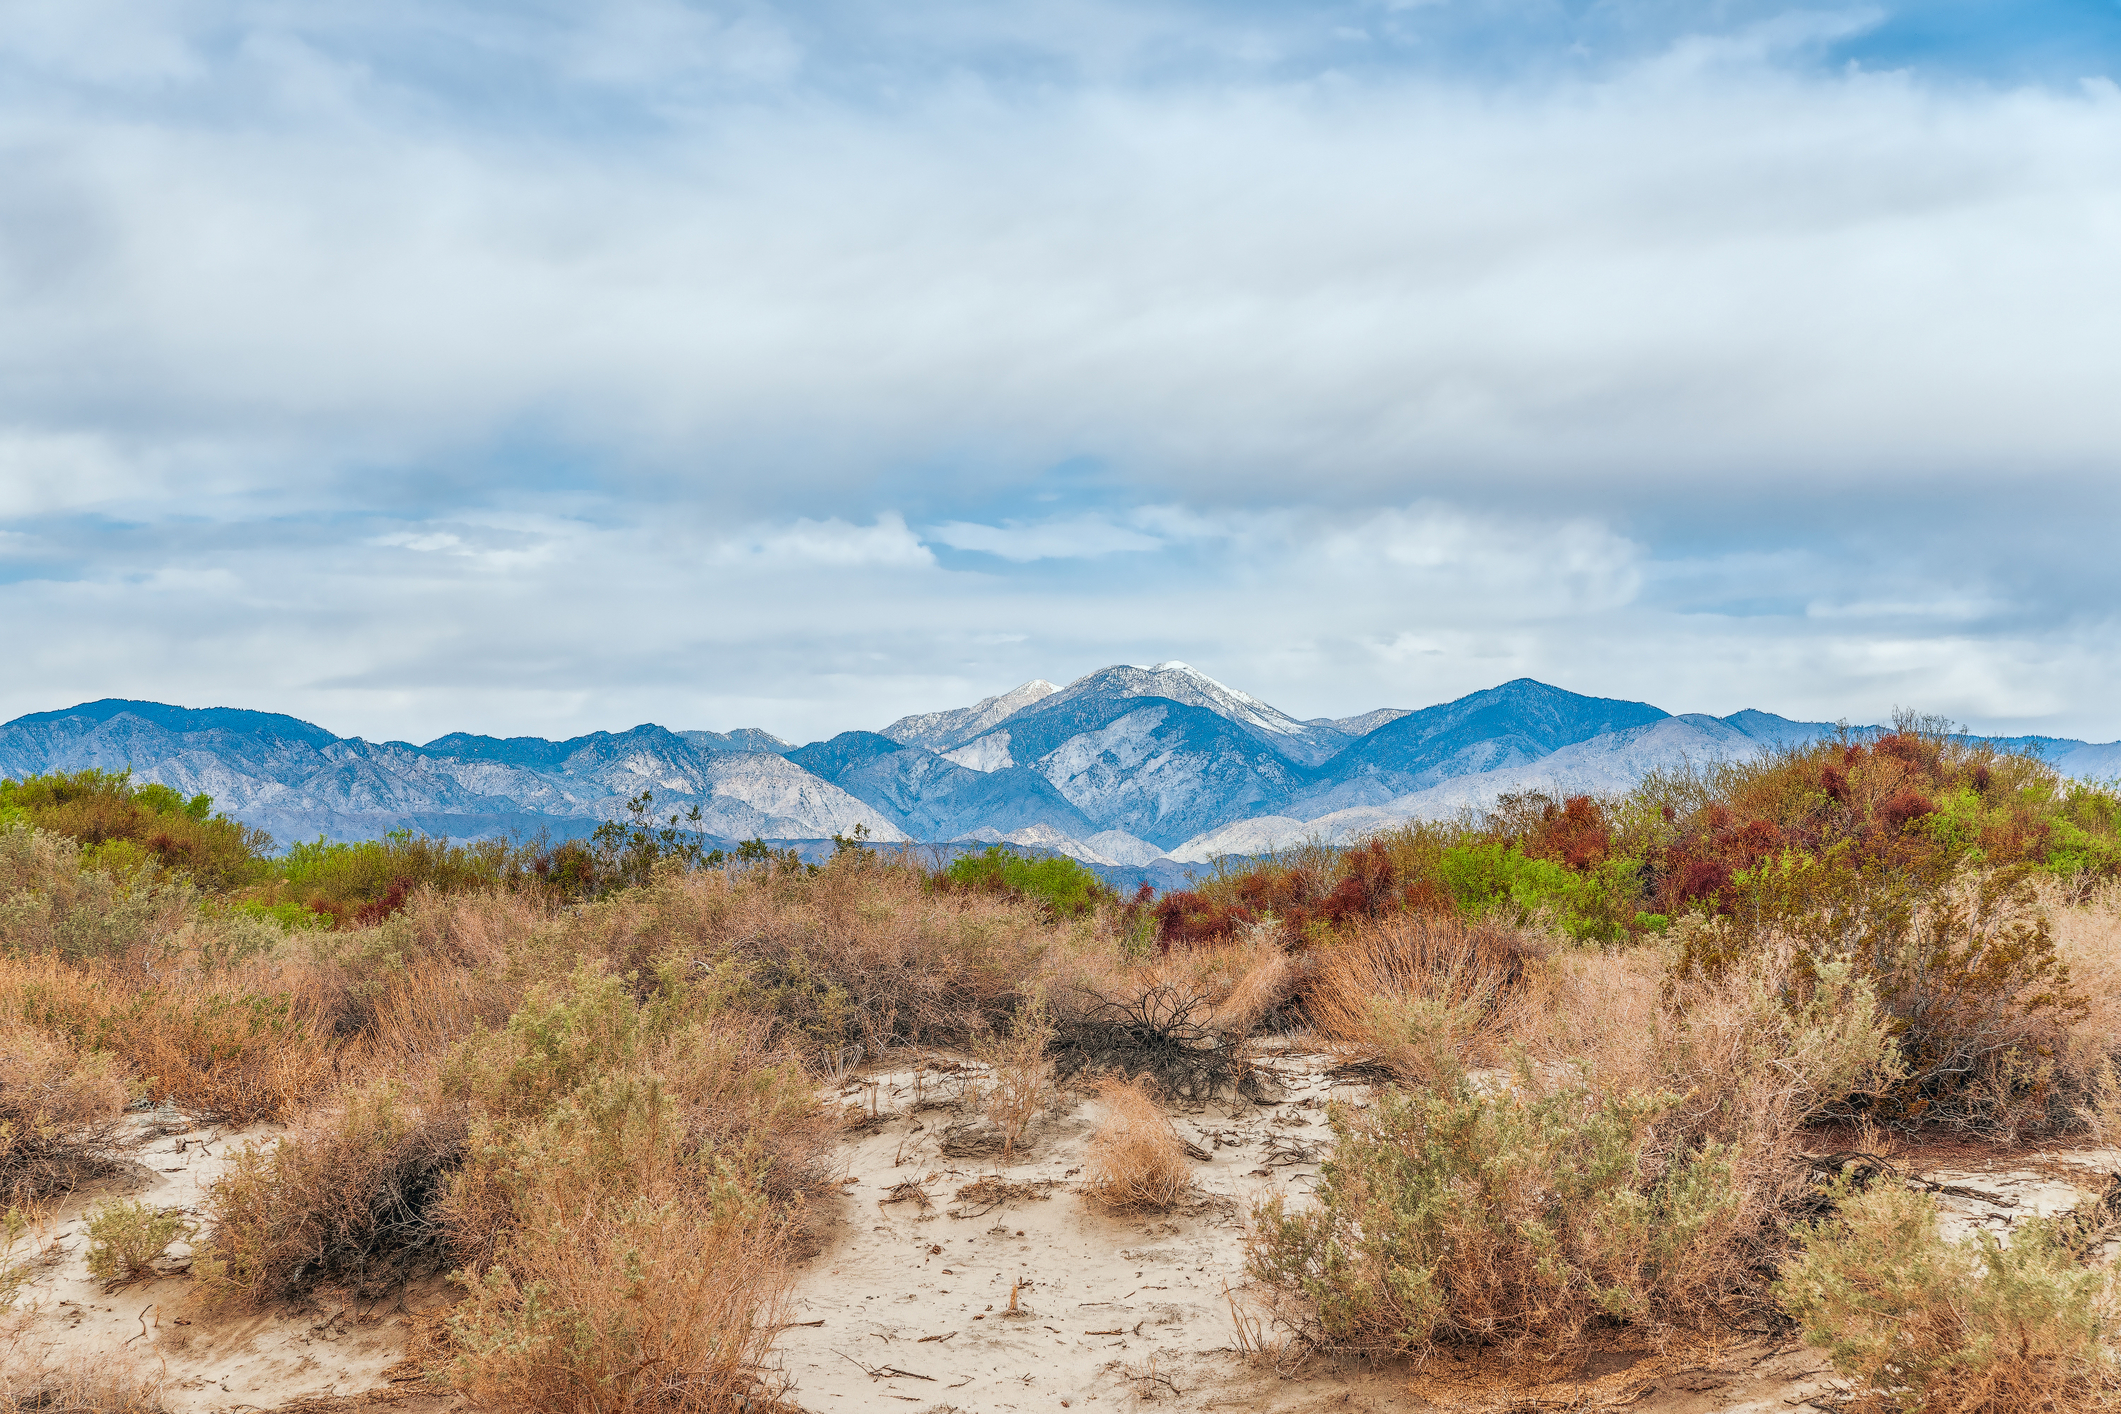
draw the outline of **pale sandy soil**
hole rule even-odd
[[[1242,1267],[1247,1213],[1274,1192],[1304,1202],[1324,1151],[1326,1100],[1366,1103],[1365,1091],[1329,1082],[1326,1058],[1291,1049],[1272,1057],[1286,1097],[1272,1104],[1225,1101],[1174,1108],[1176,1130],[1207,1155],[1192,1164],[1200,1196],[1179,1213],[1140,1216],[1108,1215],[1084,1201],[1079,1188],[1101,1108],[1093,1098],[1064,1093],[1026,1145],[1009,1159],[942,1153],[946,1130],[969,1115],[949,1107],[959,1085],[979,1083],[976,1066],[940,1083],[905,1066],[855,1075],[834,1097],[860,1117],[843,1146],[845,1184],[816,1233],[821,1249],[799,1269],[776,1355],[794,1404],[813,1413],[902,1407],[931,1414],[1070,1409],[1463,1410],[1624,1407],[1642,1414],[1764,1414],[1802,1406],[1834,1389],[1824,1358],[1795,1344],[1755,1341],[1664,1352],[1625,1348],[1597,1351],[1577,1378],[1541,1384],[1534,1373],[1441,1359],[1424,1368],[1247,1355],[1233,1310],[1248,1311]],[[1930,1173],[1951,1230],[2002,1230],[2027,1212],[2058,1212],[2089,1200],[2103,1185],[2114,1154],[2063,1151],[2040,1155],[2037,1168]],[[959,1194],[985,1178],[1019,1190],[998,1204]]]
[[[1089,1205],[1079,1191],[1101,1106],[1081,1094],[1064,1094],[1014,1156],[944,1154],[945,1133],[976,1112],[956,1107],[959,1089],[981,1077],[961,1056],[940,1058],[958,1072],[916,1078],[909,1065],[856,1075],[833,1096],[861,1116],[844,1138],[841,1195],[821,1202],[816,1254],[798,1268],[774,1359],[795,1407],[814,1413],[906,1408],[924,1413],[1074,1409],[1475,1411],[1625,1408],[1638,1414],[1765,1414],[1802,1407],[1833,1389],[1823,1359],[1799,1346],[1756,1341],[1658,1352],[1619,1344],[1593,1352],[1575,1377],[1541,1384],[1536,1372],[1441,1356],[1424,1367],[1247,1354],[1234,1313],[1249,1311],[1242,1270],[1247,1213],[1271,1193],[1305,1202],[1324,1153],[1326,1101],[1368,1102],[1361,1087],[1333,1086],[1323,1057],[1289,1049],[1271,1058],[1283,1081],[1277,1102],[1182,1105],[1172,1111],[1177,1131],[1204,1155],[1192,1163],[1198,1196],[1173,1214],[1111,1215]],[[108,1292],[86,1274],[86,1213],[105,1198],[132,1197],[199,1219],[205,1192],[243,1143],[272,1141],[274,1128],[227,1133],[164,1113],[136,1117],[128,1171],[75,1193],[36,1235],[41,1257],[7,1329],[10,1369],[128,1366],[157,1384],[170,1414],[290,1408],[329,1396],[413,1397],[404,1379],[417,1316],[446,1304],[452,1291],[440,1282],[366,1308],[325,1295],[304,1309],[229,1317],[195,1309],[181,1272]],[[2091,1199],[2121,1163],[2121,1152],[2084,1149],[2014,1154],[1992,1167],[1929,1168],[1949,1232],[2008,1231],[2024,1214],[2060,1212]],[[1006,1194],[962,1193],[985,1179],[1013,1186]],[[181,1269],[189,1250],[178,1243],[162,1265]],[[418,1408],[455,1407],[455,1402],[415,1397]]]
[[[348,1302],[324,1299],[311,1308],[229,1317],[192,1309],[190,1280],[179,1273],[109,1291],[87,1273],[89,1211],[111,1198],[135,1199],[200,1220],[205,1191],[246,1142],[270,1142],[279,1131],[268,1125],[236,1133],[201,1125],[166,1111],[134,1117],[124,1173],[85,1186],[59,1205],[33,1239],[39,1250],[34,1279],[20,1294],[8,1322],[7,1371],[19,1385],[39,1370],[126,1367],[159,1386],[161,1403],[173,1414],[240,1409],[269,1409],[306,1397],[351,1393],[384,1385],[384,1372],[405,1358],[413,1311],[449,1293],[424,1292],[384,1309],[356,1308]],[[190,1247],[174,1243],[162,1267],[183,1268]]]

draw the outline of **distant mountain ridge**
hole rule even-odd
[[[460,838],[497,833],[578,835],[623,812],[627,799],[651,790],[657,813],[700,807],[706,832],[724,839],[818,840],[862,826],[878,841],[999,842],[1074,855],[1100,867],[1164,868],[1316,838],[1339,843],[1408,819],[1446,816],[1514,789],[1623,791],[1655,767],[1742,757],[1837,730],[1752,709],[1719,718],[1574,693],[1525,677],[1422,710],[1386,708],[1339,719],[1300,720],[1180,662],[1106,667],[1059,688],[1040,678],[963,708],[924,713],[797,747],[757,728],[672,731],[653,724],[559,740],[452,733],[421,745],[337,737],[317,725],[275,713],[109,699],[23,716],[0,727],[0,777],[97,766],[213,796],[220,807],[282,840],[367,838],[405,826]],[[2037,749],[2065,775],[2121,774],[2121,744],[2018,737],[2003,744]]]

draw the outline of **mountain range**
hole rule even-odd
[[[1744,757],[1838,729],[1749,709],[1726,717],[1669,713],[1648,703],[1589,697],[1526,678],[1420,710],[1385,708],[1346,718],[1297,719],[1180,662],[1112,666],[1060,687],[1040,679],[963,708],[930,712],[798,747],[759,729],[673,731],[652,724],[558,741],[453,733],[422,745],[344,738],[284,714],[109,699],[21,717],[0,727],[0,777],[101,766],[213,797],[220,808],[284,841],[371,838],[404,827],[447,836],[585,834],[647,788],[659,814],[700,806],[705,832],[723,839],[818,840],[862,826],[878,841],[1004,842],[1071,855],[1101,867],[1149,868],[1265,851],[1311,837],[1338,843],[1407,819],[1444,817],[1512,790],[1623,791],[1653,768]],[[2121,774],[2121,744],[2013,737],[2001,744],[2036,750],[2067,776]]]

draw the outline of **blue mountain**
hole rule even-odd
[[[1313,835],[1344,840],[1398,821],[1477,805],[1506,789],[1623,789],[1646,771],[1687,761],[1741,757],[1837,730],[1749,709],[1723,718],[1670,714],[1648,703],[1587,696],[1524,678],[1419,711],[1385,708],[1338,719],[1299,720],[1180,663],[1103,668],[1061,688],[1037,679],[1005,694],[796,747],[759,729],[672,731],[654,724],[560,740],[453,733],[419,745],[341,737],[284,714],[111,699],[23,716],[0,727],[0,777],[100,766],[214,797],[222,809],[281,838],[364,838],[405,826],[448,835],[583,833],[647,790],[658,814],[699,806],[710,835],[815,841],[862,825],[878,840],[1000,841],[1075,854],[1104,868],[1161,869],[1226,851],[1249,852]],[[2105,777],[2121,770],[2121,745],[2023,737],[2065,774]]]

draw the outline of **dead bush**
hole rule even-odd
[[[0,1411],[36,1411],[40,1414],[167,1414],[161,1399],[161,1380],[124,1367],[106,1354],[57,1367],[37,1361],[15,1358],[0,1363]]]
[[[1192,1186],[1184,1145],[1143,1081],[1106,1077],[1095,1092],[1107,1111],[1090,1142],[1089,1173],[1083,1189],[1086,1198],[1112,1211],[1166,1210],[1180,1202]]]
[[[1467,923],[1449,915],[1402,914],[1368,922],[1324,952],[1308,991],[1307,1008],[1319,1033],[1349,1062],[1379,1064],[1406,1080],[1436,1085],[1462,1065],[1492,1063],[1517,1019],[1546,949],[1521,931],[1488,922]]]
[[[979,1038],[972,1047],[975,1057],[990,1068],[981,1099],[983,1111],[1002,1130],[1004,1160],[1012,1156],[1029,1123],[1051,1103],[1053,1067],[1046,1054],[1056,1032],[1043,1004],[1034,1000],[1021,1006],[1006,1033]]]
[[[1252,1076],[1242,1037],[1218,1028],[1210,996],[1166,981],[1149,972],[1130,980],[1118,995],[1106,996],[1084,987],[1074,992],[1058,1013],[1053,1051],[1057,1074],[1064,1080],[1082,1074],[1111,1073],[1152,1078],[1167,1093],[1188,1099],[1205,1098],[1225,1088],[1245,1090]]]
[[[194,1262],[194,1276],[213,1297],[253,1305],[300,1297],[322,1279],[365,1297],[375,1297],[408,1279],[445,1270],[449,1259],[439,1207],[452,1173],[461,1163],[467,1130],[463,1110],[435,1096],[432,1086],[385,1080],[347,1093],[333,1112],[271,1145],[253,1145],[238,1155],[211,1193],[207,1207],[212,1230]]]
[[[146,972],[129,964],[94,962],[72,965],[48,957],[0,958],[0,1012],[64,1036],[82,1049],[108,1051],[140,1080],[150,1098],[172,1102],[189,1113],[240,1126],[282,1116],[322,1088],[330,1073],[330,1053],[324,1029],[308,1016],[300,989],[302,974],[276,963],[256,962],[213,972],[179,969]]]
[[[130,1094],[113,1058],[103,1053],[83,1053],[67,1039],[12,1019],[0,1018],[0,1206],[18,1207],[69,1189],[81,1178],[103,1170]]]
[[[759,1407],[759,1370],[770,1346],[787,1277],[784,1226],[764,1197],[730,1178],[698,1184],[660,1175],[630,1194],[603,1181],[600,1162],[549,1128],[538,1145],[517,1152],[515,1225],[448,1323],[457,1354],[447,1376],[463,1392],[503,1407],[608,1414],[640,1410],[733,1411]]]

